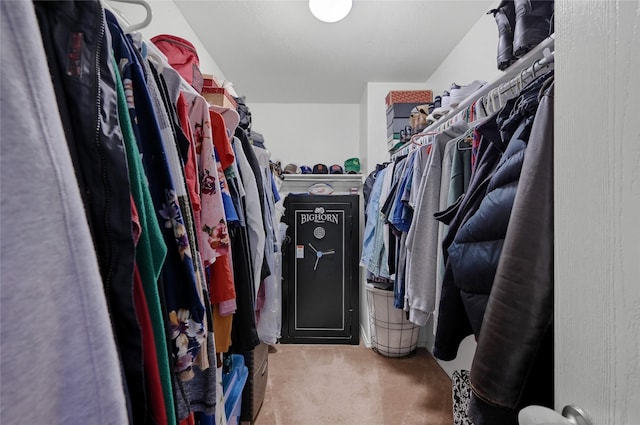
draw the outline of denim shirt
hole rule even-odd
[[[378,172],[370,194],[366,208],[368,220],[367,220],[363,237],[363,247],[360,261],[360,265],[376,276],[380,276],[380,270],[379,257],[375,263],[373,260],[374,252],[378,252],[383,243],[382,236],[382,232],[378,231],[376,233],[376,228],[383,225],[382,219],[382,215],[380,211],[380,199],[385,173],[390,172],[389,166]]]

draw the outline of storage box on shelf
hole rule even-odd
[[[403,90],[399,91],[390,91],[387,95],[385,99],[386,105],[388,109],[391,105],[399,104],[405,104],[409,103],[418,104],[423,104],[431,102],[433,98],[433,94],[431,90]]]
[[[226,89],[218,87],[208,87],[204,86],[202,94],[209,104],[235,109],[237,109],[237,104],[233,98]]]
[[[222,86],[221,85],[213,74],[202,74],[203,80],[203,87],[208,87],[219,88]]]

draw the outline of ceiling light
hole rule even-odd
[[[348,15],[352,7],[352,0],[309,0],[309,8],[314,16],[321,21],[329,23],[333,23],[341,20]]]

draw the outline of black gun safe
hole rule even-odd
[[[359,270],[358,266],[359,222],[359,195],[321,195],[289,194],[284,201],[285,215],[283,219],[288,225],[287,236],[283,249],[283,309],[281,343],[359,344]]]

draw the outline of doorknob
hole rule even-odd
[[[593,425],[591,420],[584,410],[577,406],[572,405],[568,405],[563,408],[562,415],[570,420],[572,424],[579,425]]]
[[[592,422],[586,413],[579,407],[571,405],[565,406],[562,411],[562,415],[546,407],[533,405],[525,408],[520,411],[518,415],[518,421],[519,425],[592,425]]]

